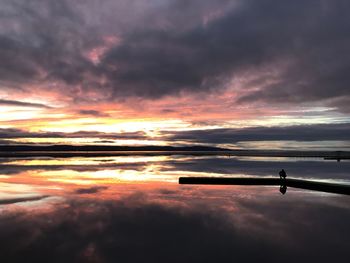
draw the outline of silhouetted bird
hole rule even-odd
[[[287,175],[284,169],[282,169],[279,173],[280,179],[286,179]]]

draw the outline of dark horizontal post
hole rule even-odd
[[[346,195],[350,195],[350,185],[320,182],[316,181],[303,180],[299,179],[290,179],[268,178],[250,178],[228,177],[179,177],[179,184],[190,184],[213,185],[263,185],[267,186],[280,185],[285,185],[289,187],[318,191],[332,193],[342,194]]]
[[[182,184],[194,184],[215,185],[280,185],[281,180],[278,178],[248,178],[228,177],[180,177],[179,179],[179,183]]]

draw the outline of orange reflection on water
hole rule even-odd
[[[179,193],[179,189],[181,189],[181,196],[196,197],[200,199],[205,198],[202,196],[196,196],[198,192],[191,192],[196,186],[178,186],[178,178],[181,176],[219,176],[222,174],[210,172],[204,172],[184,171],[172,169],[168,162],[173,161],[181,163],[191,161],[195,158],[204,158],[206,157],[172,156],[115,156],[111,157],[92,157],[54,158],[27,158],[3,160],[2,164],[11,167],[15,168],[17,172],[10,175],[0,174],[0,180],[4,185],[3,189],[11,191],[6,198],[22,197],[28,193],[32,196],[58,196],[63,198],[81,196],[79,197],[98,199],[118,199],[122,196],[140,192],[146,193],[159,202],[179,202],[180,198]],[[27,200],[31,203],[38,203],[40,200],[40,205],[44,205],[47,202],[51,203],[52,199],[47,198],[39,200]],[[207,187],[200,187],[201,190]]]
[[[125,156],[119,156],[115,157],[99,157],[83,158],[79,157],[69,158],[56,158],[14,159],[4,160],[1,164],[15,168],[17,172],[10,175],[0,173],[0,181],[3,185],[0,191],[7,195],[0,198],[4,198],[21,197],[28,193],[33,195],[65,196],[77,193],[86,196],[90,195],[95,198],[99,198],[105,199],[109,198],[113,199],[117,198],[118,194],[139,189],[146,190],[150,188],[165,187],[171,185],[177,185],[177,174],[169,172],[167,173],[162,172],[163,167],[162,163],[168,160],[169,156],[137,156],[133,157]]]
[[[201,177],[218,177],[227,176],[244,177],[259,176],[270,177],[274,175],[269,172],[271,170],[265,158],[245,157],[228,158],[205,156],[140,156],[81,157],[63,158],[34,157],[1,159],[0,182],[0,202],[9,203],[8,199],[13,199],[13,204],[23,202],[44,204],[51,201],[50,197],[71,198],[85,198],[111,200],[115,200],[134,193],[146,193],[156,200],[164,202],[179,202],[183,198],[198,200],[206,199],[215,202],[216,198],[223,199],[242,196],[246,199],[252,196],[260,196],[266,194],[280,195],[278,187],[228,186],[186,186],[178,184],[178,178],[182,176]],[[295,169],[304,162],[294,164],[295,161],[274,158],[271,164],[273,168],[280,166],[280,162]],[[256,170],[250,170],[250,165],[257,165]],[[235,207],[231,203],[227,207]],[[326,180],[321,177],[317,180]],[[256,173],[263,171],[263,174]],[[24,198],[23,201],[17,198]]]

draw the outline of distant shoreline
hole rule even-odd
[[[6,145],[4,146],[0,146],[0,157],[69,157],[77,156],[82,157],[115,156],[143,156],[176,155],[209,156],[213,155],[218,156],[235,156],[258,157],[288,157],[311,158],[321,158],[333,160],[337,160],[350,159],[350,151],[319,151],[285,150],[263,150],[253,149],[241,150],[243,149],[235,150],[225,149],[216,147],[198,146],[181,147],[167,146],[78,146],[62,145],[40,146],[24,146]]]

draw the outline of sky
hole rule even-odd
[[[341,141],[350,141],[348,131],[350,127],[350,15],[350,2],[345,0],[209,0],[149,0],[145,1],[127,0],[31,0],[1,0],[0,8],[0,144],[11,144],[15,143],[151,145],[209,144],[236,147],[243,143],[256,147],[252,142],[267,141],[279,142],[285,140],[304,143],[324,141],[337,148]]]

